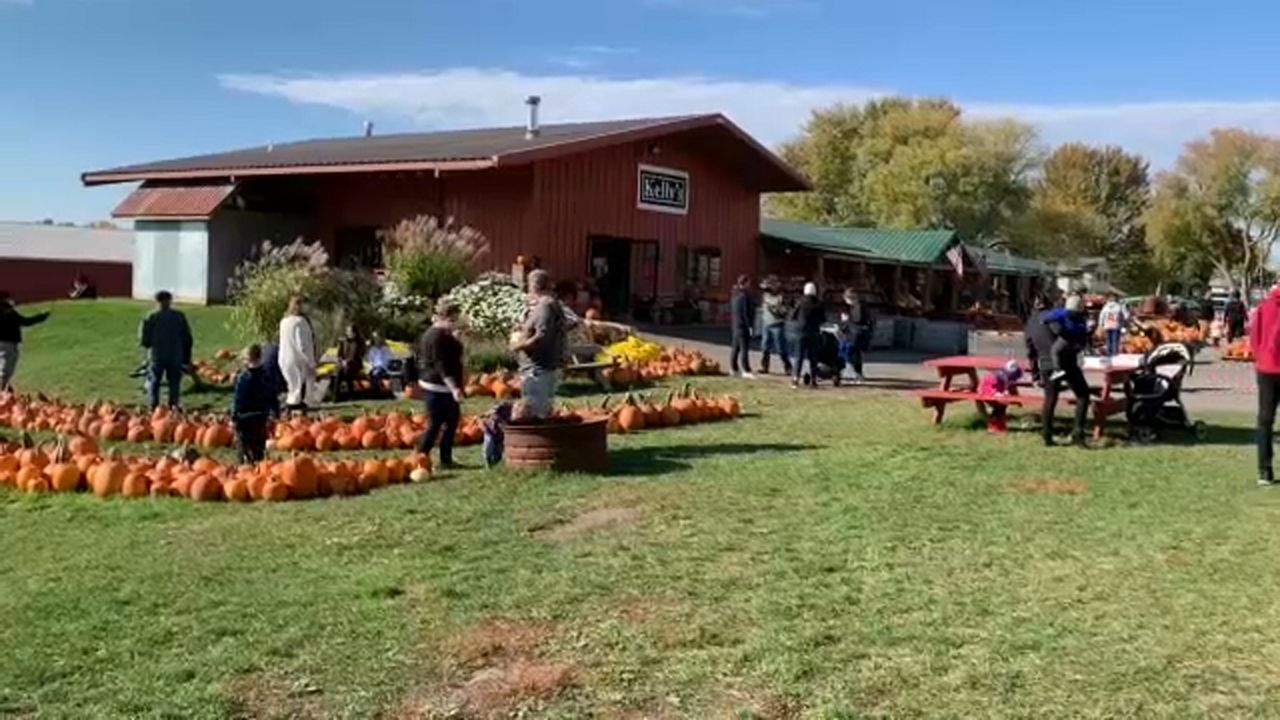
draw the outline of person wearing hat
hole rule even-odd
[[[1009,360],[1002,368],[984,376],[980,384],[979,392],[982,397],[996,398],[1017,394],[1017,382],[1022,378],[1023,372],[1021,365],[1015,360]],[[1007,407],[1002,404],[993,404],[988,418],[988,431],[994,433],[1004,433],[1008,432],[1007,415]]]
[[[821,328],[826,321],[825,309],[819,297],[816,284],[808,281],[803,288],[803,296],[792,312],[793,318],[796,322],[799,334],[798,348],[792,383],[792,388],[798,388],[804,376],[804,365],[807,359],[809,366],[809,377],[816,380],[816,357],[818,350]]]
[[[1066,384],[1076,398],[1075,421],[1071,438],[1072,445],[1086,446],[1085,431],[1088,413],[1090,390],[1079,364],[1079,354],[1088,345],[1089,332],[1083,312],[1083,300],[1078,294],[1068,297],[1063,307],[1049,309],[1029,320],[1026,331],[1029,365],[1037,371],[1044,390],[1042,429],[1044,444],[1054,446],[1053,425],[1056,408],[1062,384]]]

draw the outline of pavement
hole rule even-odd
[[[1216,349],[1206,348],[1199,353],[1194,366],[1183,387],[1183,401],[1192,417],[1197,413],[1225,413],[1253,415],[1256,411],[1256,386],[1252,364],[1220,360]],[[867,354],[864,369],[868,382],[861,386],[843,386],[840,390],[854,392],[864,388],[905,391],[933,387],[938,383],[936,373],[922,364],[925,360],[938,356],[897,350],[872,350]],[[641,334],[662,344],[699,350],[725,367],[729,367],[729,334],[727,328],[707,326],[645,326],[637,328]],[[989,355],[1020,359],[1026,357],[1022,333],[976,333],[970,349],[971,355]],[[786,382],[775,360],[774,375],[760,376],[761,382]],[[753,368],[758,368],[760,353],[753,351],[751,357]]]

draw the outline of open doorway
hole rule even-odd
[[[631,241],[626,239],[592,235],[589,239],[588,274],[596,285],[605,313],[611,316],[624,316],[629,313],[632,295],[632,256]]]

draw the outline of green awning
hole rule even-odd
[[[773,218],[761,218],[761,233],[764,237],[816,251],[848,255],[861,258],[868,262],[892,264],[934,265],[945,262],[945,254],[957,241],[953,230],[916,230],[873,228],[836,228]]]

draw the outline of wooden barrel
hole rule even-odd
[[[607,443],[607,420],[600,419],[577,423],[560,423],[532,424],[510,423],[505,428],[504,462],[508,467],[529,470],[547,470],[561,472],[578,472],[605,473],[608,468]]]

